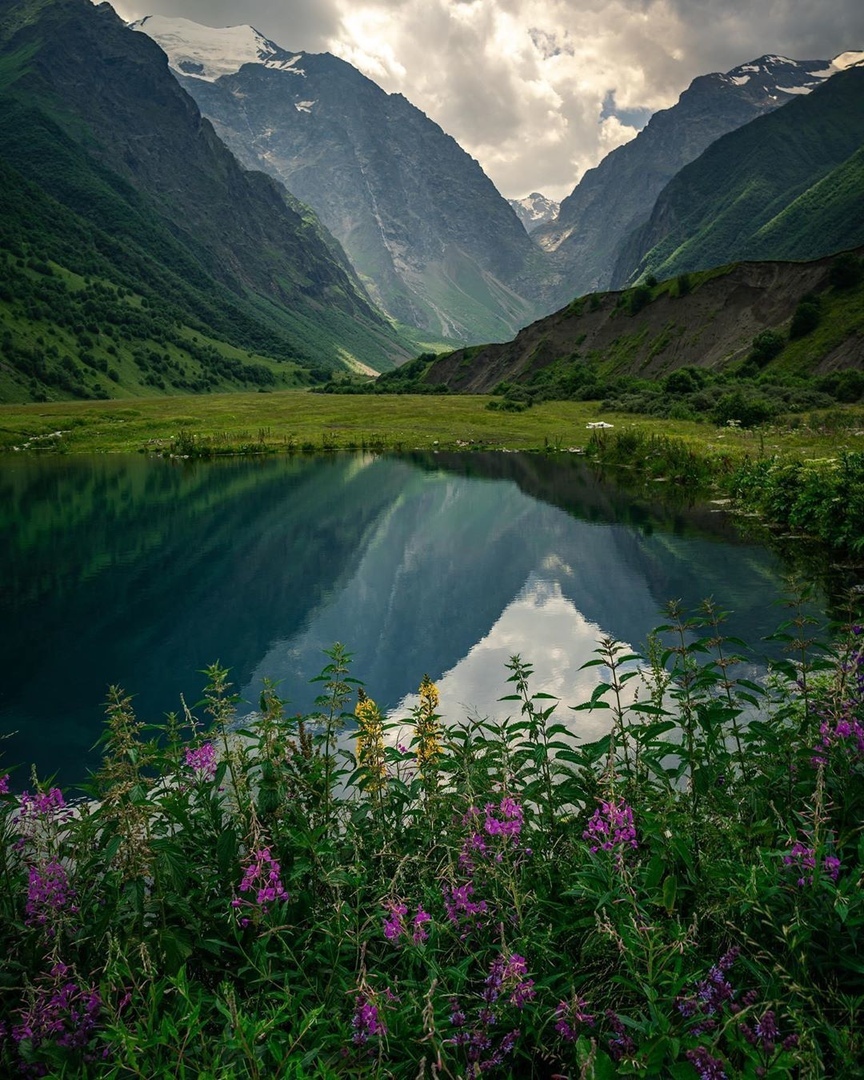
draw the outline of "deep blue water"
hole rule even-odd
[[[583,700],[598,679],[598,669],[579,670],[604,634],[641,647],[671,598],[692,607],[710,595],[732,612],[731,630],[752,643],[774,630],[781,619],[781,568],[767,549],[739,539],[726,515],[708,509],[668,511],[640,503],[601,483],[579,460],[493,454],[471,457],[402,458],[367,455],[187,462],[131,457],[6,457],[0,464],[0,634],[4,671],[0,684],[0,769],[20,763],[13,783],[25,787],[30,764],[67,785],[79,781],[99,762],[92,748],[100,732],[107,689],[116,684],[132,695],[138,718],[149,722],[200,700],[204,666],[218,661],[229,667],[244,710],[255,707],[264,676],[276,680],[291,712],[309,710],[317,689],[308,682],[326,662],[323,650],[340,640],[354,654],[353,673],[383,708],[406,714],[424,672],[439,683],[442,713],[449,720],[502,714],[509,657],[517,653],[535,666],[534,689],[556,694],[566,706]],[[582,714],[578,722],[589,735],[603,720]]]

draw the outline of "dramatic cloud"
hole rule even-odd
[[[829,58],[843,51],[864,49],[864,4],[857,0],[775,0],[762,6],[749,0],[244,0],[117,0],[116,9],[125,19],[150,14],[182,16],[214,27],[247,22],[287,49],[332,52],[355,65],[389,92],[401,92],[477,158],[504,195],[517,198],[535,190],[557,199],[569,193],[584,171],[634,134],[653,111],[670,106],[696,75],[727,69],[769,52],[800,59]]]

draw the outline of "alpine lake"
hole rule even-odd
[[[603,666],[586,666],[603,636],[615,638],[641,652],[671,599],[692,613],[708,597],[730,613],[726,630],[750,644],[754,656],[735,673],[758,678],[771,645],[764,641],[788,615],[783,565],[776,554],[739,533],[735,520],[718,505],[679,506],[627,495],[575,456],[510,453],[337,454],[189,461],[127,455],[61,456],[7,455],[0,465],[0,544],[0,640],[5,670],[0,685],[0,774],[13,766],[12,787],[28,787],[32,764],[40,778],[74,786],[97,768],[107,689],[114,684],[132,696],[136,716],[147,724],[188,707],[200,719],[205,666],[218,662],[229,669],[239,717],[255,711],[265,679],[273,680],[289,714],[312,711],[327,650],[340,641],[352,655],[351,673],[391,718],[408,718],[424,673],[437,682],[444,724],[515,714],[506,664],[517,654],[533,667],[532,690],[559,698],[558,714],[584,738],[597,737],[608,722],[603,712],[570,712],[567,707],[587,700],[604,675]]]

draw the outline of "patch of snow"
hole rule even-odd
[[[856,51],[847,51],[833,58],[832,62],[832,68],[836,70],[844,70],[849,67],[864,64],[864,52]]]
[[[316,101],[305,101],[295,102],[295,108],[297,111],[310,113],[312,108],[316,103]]]
[[[188,75],[208,81],[214,81],[224,75],[234,74],[246,63],[271,63],[291,69],[302,53],[285,60],[283,51],[249,24],[220,28],[205,26],[186,19],[156,15],[149,16],[129,24],[131,29],[145,33],[158,43],[168,57],[171,67]]]
[[[730,79],[731,82],[738,86],[744,85],[750,81],[751,75],[745,75],[743,76],[731,76]]]
[[[813,88],[813,84],[803,86],[789,87],[777,86],[777,90],[783,93],[791,94],[809,94]]]

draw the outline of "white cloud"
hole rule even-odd
[[[859,0],[824,0],[818,7],[809,0],[777,0],[761,7],[748,0],[244,0],[121,0],[114,6],[127,19],[147,14],[181,15],[212,26],[249,22],[288,50],[330,51],[350,62],[390,92],[400,92],[438,123],[481,163],[504,196],[519,197],[536,190],[556,199],[568,194],[583,173],[636,130],[602,110],[612,92],[618,111],[668,108],[696,75],[727,69],[771,51],[799,59],[830,58],[840,52],[864,47],[864,7]]]

